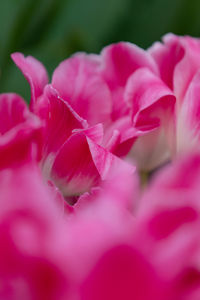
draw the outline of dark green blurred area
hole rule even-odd
[[[28,101],[30,97],[29,87],[20,73],[11,61],[10,56],[11,52],[20,51],[27,55],[33,55],[44,63],[50,75],[59,62],[66,58],[73,53],[79,51],[93,52],[98,53],[102,47],[108,44],[119,41],[130,41],[144,48],[148,47],[155,41],[160,39],[162,35],[168,32],[173,32],[181,35],[188,34],[194,36],[200,36],[200,0],[0,0],[0,92],[16,92],[21,94]]]

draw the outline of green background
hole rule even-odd
[[[10,54],[16,51],[20,51],[27,55],[30,54],[42,61],[45,65],[50,75],[58,63],[76,51],[82,51],[98,53],[102,47],[108,44],[119,41],[130,41],[144,48],[148,47],[155,41],[160,39],[162,35],[168,32],[172,32],[183,35],[187,34],[195,36],[200,36],[200,0],[194,0],[96,0],[0,0],[0,92],[15,92],[19,93],[29,102],[30,94],[28,84],[24,81],[23,77],[11,61]]]

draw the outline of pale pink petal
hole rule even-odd
[[[88,55],[83,54],[79,54],[75,56],[64,61],[58,66],[53,75],[52,82],[53,87],[57,89],[59,93],[62,98],[70,103],[73,108],[79,115],[87,120],[90,125],[94,125],[99,122],[106,123],[110,122],[110,116],[112,107],[111,98],[110,92],[106,84],[101,77],[97,74],[96,69],[96,61]]]
[[[133,161],[140,170],[146,171],[150,171],[160,166],[169,160],[172,154],[170,150],[169,143],[166,137],[166,133],[163,128],[158,128],[158,129],[149,131],[149,128],[146,134],[144,129],[142,136],[138,137],[127,155],[127,159],[133,160]],[[174,132],[173,130],[172,133]]]
[[[44,87],[48,82],[48,76],[46,71],[44,67],[41,62],[38,61],[38,60],[31,56],[24,57],[24,55],[20,53],[13,53],[11,56],[13,60],[19,69],[20,69],[27,80],[29,82],[31,90],[31,99],[30,106],[31,110],[34,110],[34,106],[38,98],[42,95]]]

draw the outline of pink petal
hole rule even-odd
[[[62,62],[57,68],[54,72],[52,80],[52,85],[57,89],[59,93],[62,98],[70,103],[73,108],[79,115],[87,120],[90,125],[94,125],[99,122],[106,123],[110,122],[111,104],[111,97],[110,92],[106,84],[96,72],[96,67],[97,62],[91,56],[87,56],[83,54],[80,54],[73,57]]]
[[[31,102],[30,104],[31,110],[34,110],[34,106],[38,98],[42,95],[44,87],[48,82],[48,76],[46,71],[43,65],[37,60],[33,57],[32,56],[28,56],[25,58],[23,54],[19,53],[13,53],[11,56],[13,60],[18,67],[22,72],[25,77],[29,83],[31,88]]]
[[[175,118],[174,111],[174,107],[176,99],[171,90],[157,77],[147,69],[142,68],[137,71],[129,78],[125,92],[125,98],[126,100],[132,108],[134,126],[145,133],[145,131],[149,135],[139,138],[133,148],[133,151],[136,150],[135,157],[139,155],[144,163],[149,168],[154,167],[159,164],[162,160],[166,158],[170,151],[174,151],[175,145],[175,134],[174,125]],[[155,133],[150,131],[159,127]],[[138,161],[140,161],[139,157],[138,157]]]
[[[179,152],[195,150],[199,148],[200,136],[200,72],[198,71],[192,80],[189,86],[184,99],[180,108],[177,114],[177,151]]]
[[[152,235],[157,239],[163,239],[174,232],[175,231],[180,227],[188,223],[196,221],[198,217],[197,211],[193,208],[189,207],[182,207],[172,210],[167,210],[162,211],[159,213],[153,218],[152,219],[149,224],[149,230]],[[168,222],[170,219],[170,223]]]
[[[139,68],[143,67],[147,67],[153,72],[157,73],[157,69],[156,65],[150,55],[142,49],[133,44],[129,43],[122,42],[120,43],[111,45],[104,48],[101,54],[104,62],[104,65],[102,70],[102,74],[109,86],[112,90],[121,86],[125,86],[127,80],[130,75]]]
[[[100,175],[102,180],[108,179],[113,174],[118,170],[119,166],[126,166],[127,170],[131,173],[135,171],[135,166],[127,164],[107,150],[96,143],[89,138],[87,136],[87,141],[91,152],[92,158],[97,169]]]
[[[0,164],[0,168],[7,166],[5,165],[20,164],[21,160],[25,159],[40,158],[41,153],[42,139],[42,128],[40,120],[35,116],[30,113],[23,99],[19,96],[15,94],[0,94],[0,118],[2,122],[0,124],[0,156],[4,159],[1,159]]]
[[[0,221],[0,279],[1,283],[0,298],[5,299],[44,299],[45,297],[59,299],[66,298],[68,289],[68,281],[66,273],[63,268],[63,257],[59,256],[60,240],[62,235],[60,235],[60,226],[58,226],[57,217],[58,213],[57,208],[40,175],[38,168],[35,164],[25,164],[25,163],[15,168],[9,168],[0,171],[0,187],[1,193],[0,200],[1,204]]]
[[[199,195],[200,162],[200,158],[198,154],[193,154],[189,153],[186,157],[180,157],[172,163],[167,166],[156,175],[152,183],[144,195],[144,198],[141,202],[141,210],[148,212],[163,209],[163,207],[172,208],[177,208],[185,206],[188,207],[192,207],[198,210],[200,209],[199,200],[198,202]]]
[[[184,97],[190,83],[190,82],[197,71],[200,67],[200,43],[198,39],[192,38],[187,36],[183,37],[179,37],[172,34],[167,34],[163,39],[164,44],[160,44],[156,43],[149,51],[159,65],[161,77],[168,85],[169,87],[173,89],[178,100],[178,103],[182,103]]]
[[[168,109],[173,110],[175,102],[175,97],[172,92],[160,79],[147,69],[144,68],[137,71],[130,77],[126,86],[125,95],[125,100],[129,103],[132,108],[133,116],[133,121],[136,126],[147,130],[150,128],[159,126],[160,122],[163,117],[163,113]]]
[[[27,117],[30,115],[28,109],[28,108],[25,102],[19,95],[10,93],[8,94],[0,94],[0,114],[1,118],[0,127],[0,134],[2,135],[18,125],[26,121]]]
[[[163,81],[173,90],[174,84],[174,71],[176,67],[176,66],[183,57],[184,55],[184,50],[182,46],[179,42],[179,37],[172,34],[168,34],[163,37],[163,44],[159,42],[154,43],[153,45],[148,51],[152,56],[155,60],[158,65],[160,72],[160,76]]]
[[[189,37],[180,37],[180,42],[185,51],[184,54],[183,58],[179,63],[176,68],[174,72],[174,91],[179,103],[181,103],[183,99],[191,81],[196,73],[200,67],[200,41],[197,39]]]
[[[134,143],[138,137],[144,134],[144,132],[139,130],[133,126],[130,116],[125,116],[112,123],[107,129],[105,133],[104,142],[106,149],[107,149],[116,155],[120,157],[126,156],[132,147]]]
[[[123,299],[130,300],[134,299],[137,300],[153,299],[158,300],[163,299],[167,299],[166,291],[162,282],[158,277],[154,269],[144,257],[133,248],[127,245],[121,245],[115,247],[109,251],[106,252],[100,259],[82,286],[81,292],[83,300],[91,300],[93,299],[98,300],[103,299],[108,300],[112,299],[119,300]]]
[[[122,42],[115,44],[111,45],[104,48],[101,54],[102,60],[102,66],[100,71],[104,79],[107,83],[112,92],[112,97],[113,107],[112,118],[115,120],[121,116],[123,116],[127,113],[128,109],[127,104],[124,100],[123,94],[123,90],[130,75],[134,72],[139,68],[144,67],[148,67],[153,72],[157,73],[157,67],[151,56],[146,52],[142,49],[133,44],[129,43]]]
[[[99,178],[99,174],[93,161],[88,144],[84,131],[82,131],[73,134],[64,144],[58,153],[53,164],[51,172],[51,176],[58,187],[61,189],[64,196],[78,196],[83,193],[89,190],[93,186],[98,184]]]
[[[71,137],[65,143],[56,156],[52,169],[51,176],[56,184],[59,186],[65,196],[77,196],[88,191],[93,187],[98,185],[100,179],[104,180],[110,176],[110,172],[123,162],[101,146],[97,144],[99,137],[99,131],[102,132],[102,126],[96,125],[95,127],[84,130],[75,131]],[[93,137],[95,133],[97,138]],[[131,166],[130,169],[134,169]]]
[[[58,93],[51,85],[46,85],[44,93],[44,99],[46,107],[45,116],[46,129],[45,140],[44,142],[45,146],[44,151],[46,156],[52,152],[55,154],[63,144],[72,134],[73,130],[78,129],[85,128],[88,126],[86,121],[79,117],[77,113],[73,110],[69,104],[61,99]]]

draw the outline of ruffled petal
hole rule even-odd
[[[176,99],[172,92],[160,79],[147,69],[143,68],[138,70],[129,78],[125,92],[125,98],[131,107],[132,111],[133,125],[145,133],[148,134],[138,139],[133,148],[132,154],[137,160],[141,168],[152,168],[166,160],[169,153],[174,151],[175,145],[175,115],[174,108]],[[154,132],[150,131],[157,130]]]
[[[83,130],[73,134],[64,144],[59,151],[55,158],[52,168],[50,176],[56,184],[60,189],[65,197],[78,196],[83,193],[89,191],[91,187],[97,185],[100,178],[99,173],[93,161],[90,150],[87,140],[86,136]]]
[[[153,56],[159,67],[161,76],[165,83],[167,83],[170,88],[173,89],[178,101],[179,106],[182,102],[192,79],[200,67],[200,42],[198,39],[187,36],[181,37],[171,34],[167,34],[163,39],[163,44],[159,43],[154,44],[149,50],[150,54]]]
[[[27,80],[29,82],[31,90],[31,99],[30,106],[31,110],[34,110],[34,106],[36,102],[37,99],[42,95],[44,87],[48,82],[48,76],[46,70],[42,64],[42,63],[38,61],[38,60],[31,56],[24,57],[24,55],[20,53],[13,53],[11,56],[13,60],[19,69],[20,69]]]
[[[161,78],[168,86],[170,88],[173,90],[174,86],[174,71],[176,67],[176,66],[183,57],[184,55],[184,50],[182,46],[179,41],[179,37],[174,35],[175,34],[168,34],[163,37],[163,43],[157,42],[152,45],[148,50],[148,51],[152,56],[155,60],[159,68]]]
[[[79,115],[87,120],[90,125],[94,125],[100,122],[107,124],[110,120],[110,116],[112,108],[111,97],[110,92],[106,84],[101,77],[97,72],[98,61],[94,60],[93,56],[81,54],[75,56],[64,61],[58,66],[53,75],[52,82],[53,87],[57,89],[59,93],[62,98],[70,103],[73,108]]]
[[[145,67],[149,68],[152,72],[156,73],[158,72],[157,67],[151,56],[147,52],[133,44],[124,42],[111,45],[104,48],[101,53],[102,61],[101,71],[100,72],[102,76],[107,83],[112,92],[113,111],[112,116],[114,120],[126,114],[128,110],[127,104],[124,100],[123,94],[123,90],[130,75],[138,69],[138,68]]]

